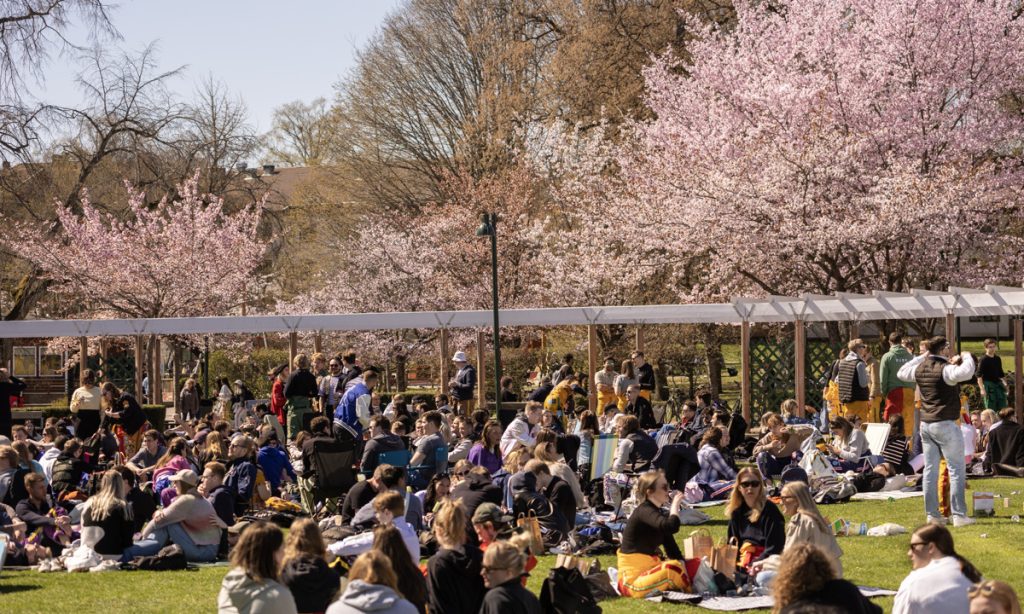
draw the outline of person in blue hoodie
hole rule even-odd
[[[262,444],[257,455],[257,461],[271,487],[272,496],[279,496],[281,483],[285,477],[294,484],[297,478],[287,453],[281,448],[274,427],[267,426],[262,430],[261,435]]]

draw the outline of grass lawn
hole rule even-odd
[[[100,612],[130,611],[134,613],[215,612],[216,596],[226,567],[207,567],[196,571],[172,572],[110,572],[99,574],[38,573],[33,571],[0,572],[0,611],[7,613]],[[1019,593],[1024,594],[1024,565],[1020,564],[1020,544],[1024,543],[1024,526],[1009,519],[1014,514],[1024,515],[1024,479],[972,480],[970,489],[991,492],[1010,498],[1010,508],[1006,510],[998,500],[995,518],[981,520],[974,526],[954,530],[957,550],[975,564],[986,577],[1008,581]],[[842,537],[838,540],[845,552],[843,560],[847,578],[857,583],[896,589],[909,570],[907,551],[909,535],[889,537]],[[892,502],[857,502],[821,507],[830,520],[841,517],[857,524],[863,521],[873,526],[886,522],[895,522],[912,530],[924,520],[923,500],[919,498]],[[607,614],[634,612],[695,612],[701,610],[693,606],[658,604],[617,599],[601,603]],[[555,556],[544,556],[530,578],[529,587],[537,594]],[[706,525],[717,538],[725,535],[726,527],[722,506],[709,510],[714,522]],[[887,612],[892,608],[892,597],[876,600]],[[600,558],[604,569],[615,564],[615,556]],[[680,541],[689,531],[685,526],[679,535]]]

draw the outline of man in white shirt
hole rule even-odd
[[[414,565],[418,567],[420,556],[420,543],[416,532],[413,528],[405,519],[405,503],[401,494],[391,491],[387,491],[374,498],[373,504],[379,526],[393,525],[401,533]],[[326,549],[337,556],[354,556],[370,550],[373,546],[374,536],[374,531],[368,531],[344,539],[329,545]]]
[[[535,443],[534,436],[543,411],[543,404],[532,401],[527,403],[522,414],[518,415],[508,426],[505,430],[499,443],[503,458],[507,456],[519,446],[532,447]]]
[[[958,527],[973,524],[974,520],[967,516],[965,493],[966,472],[963,436],[957,423],[960,413],[959,383],[970,380],[975,374],[975,364],[972,354],[965,352],[950,361],[950,345],[944,336],[936,336],[928,342],[928,354],[918,356],[901,367],[897,374],[899,380],[917,383],[921,396],[920,430],[925,461],[923,477],[927,523],[945,524],[945,518],[939,513],[938,481],[940,460],[945,457],[949,473],[953,526]]]

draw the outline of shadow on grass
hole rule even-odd
[[[5,584],[0,586],[0,595],[5,594],[37,590],[43,587],[36,585],[17,585],[19,584],[9,585]]]

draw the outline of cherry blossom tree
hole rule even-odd
[[[720,300],[732,294],[893,290],[954,284],[1021,283],[1024,241],[1007,230],[1020,227],[1021,168],[1019,153],[1024,118],[1013,104],[1024,66],[1024,36],[1015,1],[856,0],[840,3],[792,0],[780,5],[746,1],[736,2],[737,24],[728,31],[693,22],[686,63],[669,53],[655,59],[645,72],[652,121],[634,123],[628,138],[619,147],[595,146],[578,160],[561,187],[565,204],[602,214],[606,223],[588,229],[590,239],[630,246],[629,258],[647,264],[657,280],[674,286],[679,300]]]
[[[144,194],[126,184],[130,203],[122,218],[113,216],[91,202],[86,192],[82,194],[80,216],[63,204],[56,207],[56,224],[14,223],[14,230],[1,239],[7,249],[37,267],[52,284],[52,291],[80,306],[79,316],[93,318],[113,317],[144,318],[223,315],[245,302],[247,289],[252,287],[266,250],[266,242],[258,236],[262,208],[256,203],[233,213],[225,210],[222,198],[200,194],[197,188],[198,175],[179,186],[177,200],[164,199],[151,209],[144,205]]]

